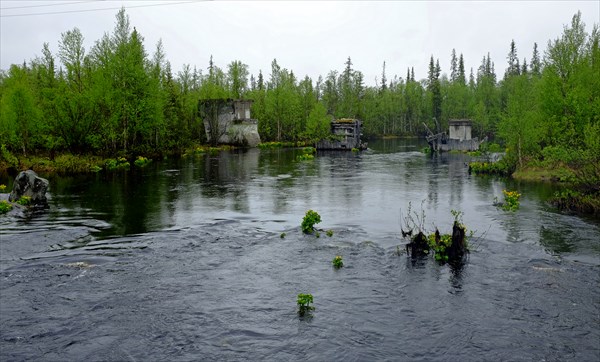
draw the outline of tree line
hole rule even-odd
[[[327,136],[331,118],[357,118],[362,120],[366,137],[383,135],[418,136],[425,134],[424,122],[430,128],[446,129],[449,118],[468,118],[474,120],[474,136],[495,138],[506,144],[517,164],[533,159],[555,158],[566,162],[578,152],[600,152],[600,60],[598,24],[588,34],[578,12],[559,38],[549,41],[543,55],[534,44],[530,57],[519,57],[515,40],[510,43],[504,77],[497,80],[495,65],[487,53],[477,69],[465,70],[463,55],[453,50],[450,56],[450,73],[442,74],[439,58],[430,57],[427,78],[415,79],[414,68],[408,68],[404,77],[394,76],[389,79],[383,62],[381,75],[375,86],[365,86],[363,73],[355,69],[349,56],[340,71],[333,70],[315,81],[309,77],[300,78],[273,59],[269,76],[249,74],[248,66],[239,60],[234,60],[223,70],[213,63],[212,56],[206,70],[186,65],[174,75],[160,40],[151,55],[146,51],[143,37],[130,23],[124,10],[117,12],[114,30],[95,42],[91,49],[85,49],[83,35],[77,27],[62,34],[56,55],[51,52],[48,43],[43,44],[41,56],[21,65],[15,64],[0,73],[0,142],[6,150],[20,154],[65,152],[103,154],[150,154],[181,150],[193,144],[207,142],[198,106],[200,100],[222,98],[253,99],[252,116],[259,120],[259,132],[263,141],[285,141],[314,140]]]

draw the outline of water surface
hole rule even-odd
[[[416,141],[388,140],[370,143],[371,150],[361,153],[321,153],[312,161],[296,161],[299,150],[252,150],[203,155],[151,163],[148,167],[125,172],[69,177],[47,176],[51,182],[49,210],[0,218],[0,360],[249,360],[452,360],[469,361],[496,360],[598,361],[600,357],[600,228],[598,221],[559,213],[546,203],[555,190],[552,185],[519,183],[502,179],[470,176],[467,171],[468,156],[447,154],[431,158],[418,152],[424,145]],[[401,216],[411,203],[413,210],[426,213],[425,227],[449,232],[453,219],[450,210],[462,211],[465,225],[475,231],[468,260],[460,269],[438,264],[431,259],[413,260],[402,252],[407,241],[400,237]],[[503,188],[522,192],[521,208],[513,214],[494,207],[494,197],[501,198]],[[322,218],[320,238],[301,234],[299,225],[307,209],[317,210]],[[295,302],[297,293],[313,293],[316,309],[310,317],[298,318]],[[343,255],[345,267],[336,271],[330,264],[335,255]],[[326,237],[324,230],[334,230],[334,236]]]

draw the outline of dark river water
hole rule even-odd
[[[143,169],[72,177],[45,175],[50,182],[48,211],[0,216],[0,361],[195,361],[199,360],[350,361],[600,361],[600,223],[596,220],[561,214],[546,203],[555,190],[551,185],[518,183],[502,179],[470,176],[466,167],[469,156],[446,154],[432,158],[417,151],[424,145],[415,141],[389,140],[370,143],[371,150],[361,153],[323,153],[310,162],[295,159],[301,150],[247,150],[155,162]],[[470,253],[462,268],[436,264],[432,257],[413,260],[403,252],[406,242],[400,236],[401,216],[409,206],[426,215],[425,227],[450,232],[453,219],[450,210],[462,210],[464,223],[473,233]],[[523,195],[518,212],[506,212],[494,206],[494,197],[502,198],[502,189],[518,190]],[[321,214],[320,237],[301,234],[300,222],[309,208]],[[311,292],[316,310],[302,318],[297,314],[296,295]],[[330,261],[337,255],[343,256],[344,268],[334,269]],[[0,183],[12,184],[5,176]]]

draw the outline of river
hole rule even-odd
[[[50,180],[49,210],[0,217],[0,360],[5,361],[195,361],[199,360],[348,361],[600,361],[600,223],[596,220],[559,213],[546,203],[556,189],[551,185],[468,175],[469,156],[461,154],[426,155],[418,152],[424,145],[416,140],[382,140],[370,143],[368,152],[319,153],[313,161],[296,160],[301,151],[288,149],[231,151],[153,162],[143,169],[67,177],[41,174]],[[469,256],[461,267],[441,266],[431,258],[413,260],[403,251],[407,241],[400,236],[401,218],[409,208],[425,217],[424,227],[449,233],[453,220],[450,210],[462,211],[464,224],[472,231]],[[502,189],[518,190],[522,195],[520,210],[511,213],[494,206],[494,197],[502,198]],[[309,208],[321,214],[320,237],[301,234],[300,223]],[[296,297],[300,292],[313,294],[315,310],[301,318],[297,313]],[[336,270],[331,263],[335,255],[343,255],[344,267]],[[12,180],[3,175],[0,182],[11,185]]]

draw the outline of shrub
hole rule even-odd
[[[22,196],[15,202],[18,204],[23,206],[27,206],[31,204],[31,197],[27,196]]]
[[[289,142],[265,142],[259,144],[258,147],[262,149],[282,148],[299,147],[304,144],[297,142],[299,143]]]
[[[434,256],[436,261],[443,262],[447,262],[449,257],[448,256],[446,249],[452,245],[452,236],[449,234],[440,234],[437,229],[436,232],[428,235],[427,239],[429,247],[434,251]]]
[[[134,165],[138,167],[143,167],[147,165],[147,164],[151,162],[151,161],[152,160],[142,156],[138,156],[136,160],[134,161]]]
[[[334,231],[332,230],[328,230],[327,229],[326,234],[328,237],[332,237],[334,235]]]
[[[0,184],[0,193],[4,193],[6,189],[6,185],[2,184]]]
[[[321,222],[321,218],[319,214],[315,211],[311,210],[308,210],[305,215],[302,221],[301,227],[303,232],[309,234],[313,232],[314,230],[314,225],[319,223]]]
[[[343,260],[342,256],[338,255],[333,258],[332,263],[335,268],[339,268],[343,267]]]
[[[12,167],[16,169],[20,168],[19,167],[19,162],[17,158],[8,150],[4,144],[3,143],[0,147],[0,161],[4,160],[9,168]]]
[[[500,145],[496,143],[491,143],[485,142],[480,145],[479,149],[481,152],[498,153],[502,152],[504,151]]]
[[[280,238],[283,239],[285,238],[286,234],[285,232],[284,232],[280,234]]]
[[[314,155],[312,154],[308,154],[304,153],[302,154],[297,156],[297,160],[304,161],[312,160],[314,159]]]
[[[110,159],[106,160],[105,165],[107,170],[126,169],[130,168],[130,163],[123,157],[121,157],[117,159]]]
[[[0,203],[0,214],[3,214],[8,212],[12,209],[12,205],[7,201],[5,200],[1,200]]]
[[[509,176],[512,172],[511,167],[503,159],[496,162],[469,162],[469,172],[475,174],[485,174],[503,176]]]
[[[314,306],[309,305],[313,302],[313,298],[312,294],[303,294],[301,293],[297,295],[298,313],[302,317],[305,313],[315,309]]]
[[[514,211],[518,210],[520,204],[519,200],[521,195],[516,191],[511,191],[503,190],[504,198],[504,202],[502,206],[502,208],[506,211]]]
[[[314,147],[308,146],[309,147],[304,147],[302,151],[303,151],[304,154],[311,154],[316,153],[316,149]]]

